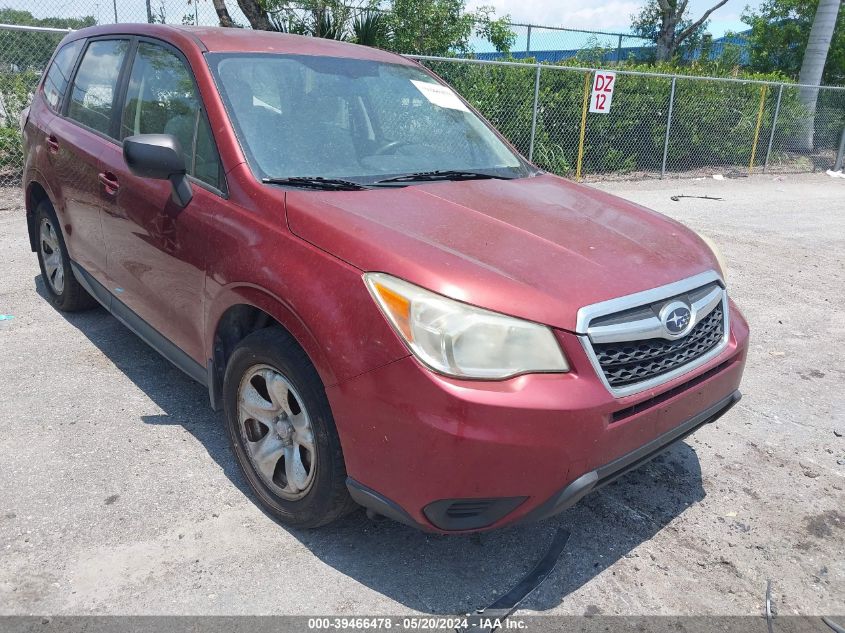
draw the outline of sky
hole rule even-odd
[[[646,0],[467,0],[467,6],[472,9],[482,5],[493,6],[499,16],[508,14],[514,22],[582,29],[629,33],[631,15],[636,13]],[[87,15],[99,16],[102,21],[113,21],[113,3],[117,4],[120,21],[145,21],[144,0],[0,0],[0,6],[30,10],[39,17],[50,15],[72,16]],[[717,38],[729,30],[740,31],[747,28],[739,18],[746,5],[758,6],[761,0],[730,0],[711,16],[710,32]],[[210,0],[198,0],[189,5],[188,0],[152,0],[153,7],[163,3],[169,21],[179,22],[182,15],[198,9],[202,23],[211,23],[216,19]],[[545,43],[543,34],[534,33],[531,40],[539,48],[555,48],[584,45],[581,41],[564,44],[562,37],[553,38],[550,32]],[[690,0],[689,16],[697,18],[717,0]],[[233,16],[239,15],[236,0],[226,0]]]
[[[522,22],[545,25],[584,29],[628,32],[630,25],[630,16],[637,13],[645,0],[560,0],[556,2],[547,0],[468,0],[468,6],[475,7],[484,5],[493,6],[496,10],[497,15],[509,14],[514,22]],[[712,13],[709,31],[717,38],[730,30],[739,31],[749,28],[741,22],[740,17],[746,5],[756,7],[760,4],[760,0],[729,0],[726,5]],[[688,14],[696,19],[713,4],[716,0],[690,0]]]

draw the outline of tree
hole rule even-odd
[[[632,16],[634,33],[655,41],[656,45],[655,57],[658,62],[667,61],[674,57],[682,45],[700,37],[711,14],[729,0],[720,0],[697,19],[693,21],[686,16],[689,0],[649,0],[638,15]]]
[[[813,22],[799,75],[799,83],[816,85],[820,84],[835,30],[842,0],[820,0]],[[841,67],[836,70],[842,71]]]
[[[258,0],[237,0],[238,5],[249,22],[252,28],[258,30],[275,30],[268,16],[267,12]]]
[[[814,123],[814,117],[819,93],[818,88],[806,87],[820,85],[842,0],[820,0],[813,22],[799,75],[799,83],[808,85],[800,89],[799,98],[806,108],[809,114],[801,143],[802,148],[808,150],[813,149]]]
[[[389,16],[390,27],[393,34],[392,47],[397,52],[443,56],[456,53],[471,53],[470,40],[473,34],[489,40],[500,52],[508,52],[516,39],[515,35],[508,25],[508,16],[494,19],[494,9],[486,6],[480,7],[474,12],[466,11],[465,0],[392,0]]]
[[[756,11],[746,10],[742,20],[752,28],[749,35],[750,63],[752,69],[764,72],[778,70],[801,83],[816,86],[822,83],[837,84],[845,82],[845,12],[840,11],[840,0],[765,0]],[[794,149],[809,151],[814,145],[816,108],[819,92],[818,88],[809,87],[800,89],[799,98],[807,113],[802,125],[797,127],[792,139]]]
[[[750,57],[749,65],[752,70],[759,72],[779,71],[793,79],[798,79],[820,0],[766,0],[755,10],[746,10],[742,17],[743,22],[750,26],[751,33],[747,36]],[[845,11],[840,11],[833,32],[822,77],[822,84],[845,84]]]
[[[1,30],[0,35],[0,64],[5,68],[14,68],[20,70],[33,69],[41,72],[46,65],[62,36],[50,33],[24,32]],[[0,23],[67,29],[78,29],[94,25],[96,22],[93,16],[87,16],[83,18],[59,18],[55,17],[35,18],[29,11],[4,8],[0,10]]]
[[[377,7],[377,0],[360,0],[356,3],[352,0],[301,0],[294,5],[289,4],[286,0],[265,0],[264,7],[268,14],[273,30],[289,33],[347,41],[352,39],[360,43],[362,37],[368,40],[368,45],[384,45],[386,20]]]
[[[487,39],[499,51],[508,53],[516,38],[515,33],[509,28],[507,16],[496,18],[493,7],[482,6],[474,11],[466,11],[465,0],[391,0],[387,7],[381,8],[379,0],[324,0],[301,0],[295,4],[285,0],[236,0],[253,29],[279,31],[342,40],[352,40],[363,44],[379,46],[402,53],[441,55],[471,52],[470,41],[473,35]],[[234,26],[226,8],[225,0],[213,0],[221,26]]]
[[[353,40],[357,43],[362,45],[380,47],[387,47],[391,40],[391,35],[388,22],[387,15],[379,10],[373,9],[359,13],[354,19],[352,28],[353,34]]]
[[[219,21],[220,26],[225,27],[234,27],[235,24],[230,15],[224,0],[212,0],[213,5]]]
[[[395,49],[407,53],[438,55],[446,55],[451,47],[462,51],[468,48],[473,25],[471,17],[464,10],[464,0],[393,0],[390,16],[391,29],[393,33],[393,45]]]
[[[495,18],[495,11],[493,7],[489,6],[482,6],[477,8],[474,14],[476,35],[482,37],[491,43],[498,52],[509,53],[516,40],[516,33],[512,30],[509,21],[511,17],[506,15],[499,18]]]

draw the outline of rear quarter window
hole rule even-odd
[[[84,39],[67,43],[60,48],[46,74],[44,82],[44,92],[45,98],[51,109],[58,111],[67,88],[72,70],[79,53],[84,43]]]

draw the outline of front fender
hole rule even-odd
[[[310,328],[286,302],[279,297],[259,287],[248,284],[232,284],[221,289],[209,306],[206,348],[208,359],[214,358],[214,341],[218,326],[225,312],[236,305],[245,305],[256,308],[268,314],[290,333],[306,353],[326,386],[338,383],[334,370]]]

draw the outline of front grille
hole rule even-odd
[[[721,302],[691,330],[685,337],[672,341],[659,338],[633,341],[591,344],[596,358],[610,386],[616,388],[627,386],[660,376],[695,360],[718,346],[724,335],[724,320]]]

